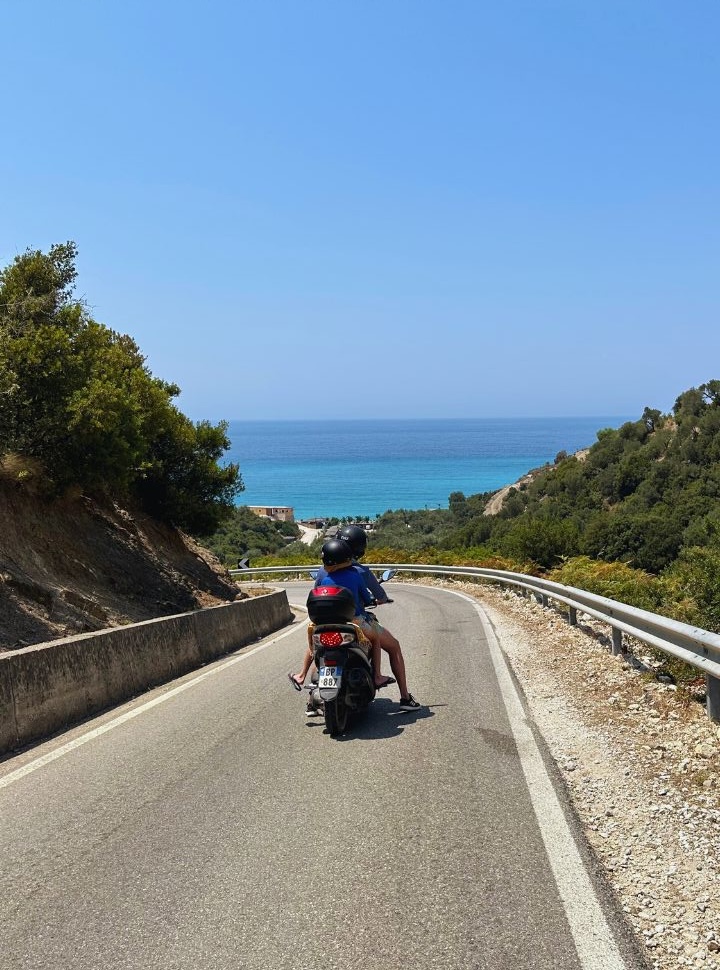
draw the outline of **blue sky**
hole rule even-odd
[[[0,1],[0,77],[3,93],[0,163],[0,265],[24,250],[72,239],[79,245],[79,292],[102,323],[136,338],[154,375],[181,385],[180,408],[194,419],[640,414],[645,405],[669,409],[680,390],[720,376],[720,127],[718,123],[720,6],[716,0],[508,0],[498,2],[334,0],[195,2]]]

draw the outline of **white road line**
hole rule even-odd
[[[550,864],[565,911],[581,965],[584,970],[628,970],[617,947],[565,817],[525,714],[506,661],[487,615],[475,599],[458,591],[445,590],[470,602],[480,616],[529,791]]]
[[[179,685],[143,704],[82,735],[0,778],[0,790],[87,743],[131,720],[232,666],[246,660],[277,642],[294,633],[308,622],[304,619],[299,626],[294,626],[278,636],[242,654],[233,657]]]

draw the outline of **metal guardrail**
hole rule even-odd
[[[709,718],[720,722],[720,635],[703,629],[576,588],[519,573],[473,567],[456,566],[450,567],[417,564],[365,564],[374,569],[392,568],[404,572],[446,576],[466,576],[520,589],[525,593],[532,594],[546,607],[550,599],[568,606],[568,619],[572,626],[576,624],[578,611],[608,623],[612,631],[612,654],[627,653],[622,634],[631,636],[685,662],[705,674],[707,686],[706,708]],[[304,574],[317,567],[307,566],[260,567],[230,570],[234,578],[250,574]]]

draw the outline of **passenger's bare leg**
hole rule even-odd
[[[409,694],[406,677],[406,673],[403,654],[399,642],[387,629],[383,629],[379,637],[380,647],[388,653],[392,672],[396,679],[400,692],[402,698],[407,698]]]
[[[384,685],[387,679],[380,674],[381,666],[382,654],[380,646],[378,642],[371,643],[370,655],[374,676],[374,681],[376,688]]]
[[[313,661],[313,653],[308,645],[304,656],[302,669],[299,673],[292,675],[293,679],[301,686],[303,685]]]
[[[387,685],[388,677],[381,675],[381,667],[382,657],[380,643],[380,637],[375,627],[369,624],[363,626],[363,632],[370,643],[370,656],[374,674],[374,679],[375,687],[378,688]]]

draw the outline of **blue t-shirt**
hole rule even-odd
[[[361,573],[367,589],[371,594],[376,599],[378,603],[383,603],[387,601],[388,597],[385,591],[375,575],[368,566],[353,560],[352,566]]]
[[[372,604],[372,598],[365,585],[363,576],[352,566],[347,566],[329,573],[326,569],[322,568],[318,571],[314,586],[330,586],[334,585],[346,588],[353,594],[356,606],[356,615],[365,616],[365,606]]]

